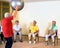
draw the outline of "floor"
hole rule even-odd
[[[57,43],[54,47],[50,42],[48,46],[46,46],[44,41],[42,40],[44,39],[40,39],[40,41],[35,44],[29,44],[25,39],[22,43],[18,41],[15,43],[13,43],[12,48],[60,48],[60,40],[58,40],[58,46]],[[0,45],[0,48],[4,48],[5,44],[4,43]]]

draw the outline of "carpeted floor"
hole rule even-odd
[[[13,43],[13,44],[12,48],[60,48],[60,40],[58,44],[59,45],[52,46],[54,45],[49,44],[47,47],[45,44],[45,42],[41,42],[34,44],[30,44],[26,41],[23,41],[22,43],[18,41],[19,42]],[[1,46],[0,44],[0,48],[4,48],[5,45],[3,43]]]

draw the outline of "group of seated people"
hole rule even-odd
[[[38,23],[34,20],[32,25],[30,25],[28,37],[29,37],[29,41],[30,45],[31,43],[35,44],[36,42],[36,35],[39,34],[39,29],[37,25],[35,24]],[[56,23],[56,21],[52,21],[51,24],[51,25],[48,29],[48,35],[47,33],[45,37],[46,45],[48,45],[48,39],[51,35],[52,41],[52,45],[54,45],[54,38],[56,35],[57,28]],[[33,38],[32,37],[31,39],[31,35],[33,37]],[[32,43],[32,39],[33,39],[33,41]]]
[[[39,29],[37,25],[36,26],[37,22],[34,20],[30,26],[29,27],[29,32],[28,36],[29,40],[29,44],[33,43],[34,45],[36,42],[36,35],[39,34]],[[48,45],[48,39],[50,35],[52,39],[52,45],[54,45],[54,38],[56,35],[57,26],[56,25],[56,21],[52,21],[51,24],[51,25],[48,30],[48,33],[45,37],[46,45]],[[19,34],[20,43],[21,42],[23,42],[22,37],[22,28],[19,24],[19,22],[20,21],[16,20],[14,25],[13,26],[14,39],[14,42],[16,42],[16,35]],[[2,37],[3,39],[1,28],[1,21],[0,24],[0,34],[2,42],[3,40]]]

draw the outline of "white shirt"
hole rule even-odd
[[[16,25],[16,23],[13,27],[14,30],[18,31],[22,28],[21,27],[20,25]]]

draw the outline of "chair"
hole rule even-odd
[[[36,37],[38,38],[38,43],[39,41],[39,35],[37,33]]]
[[[19,33],[16,34],[19,35]]]
[[[26,35],[22,34],[22,39],[29,41],[28,40],[28,35]],[[19,33],[16,34],[19,35]]]
[[[56,36],[54,38],[54,46],[56,41],[58,45],[58,34],[57,36],[58,32],[56,29]],[[48,37],[51,39],[51,36]]]
[[[39,42],[39,35],[37,33],[36,36],[35,36],[37,41]],[[32,37],[32,36],[31,35],[31,37]]]
[[[56,33],[55,40],[57,40],[57,45],[58,43],[58,31],[56,29]],[[54,43],[55,45],[55,42]]]

